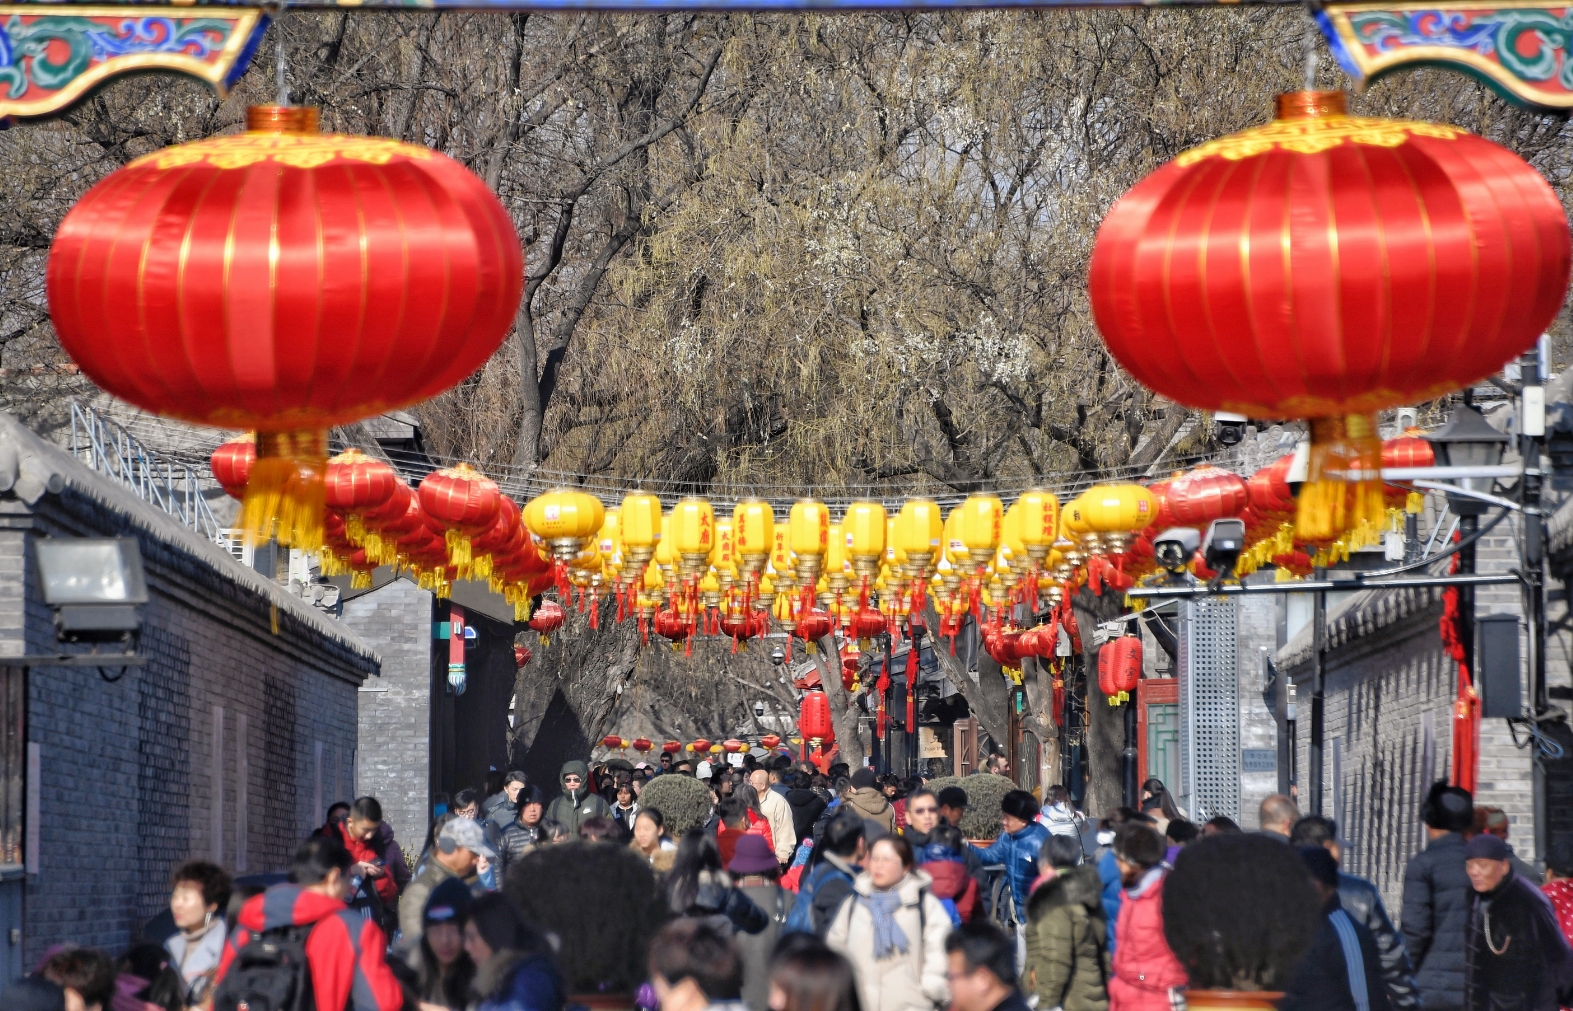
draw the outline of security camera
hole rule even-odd
[[[753,706],[753,711],[756,718],[762,718],[765,714],[766,707],[762,701],[756,701]]]
[[[1214,413],[1215,433],[1218,442],[1226,446],[1236,445],[1243,441],[1245,434],[1245,430],[1248,419],[1245,415],[1231,412],[1218,411]]]
[[[1215,519],[1209,526],[1202,545],[1203,562],[1208,568],[1218,573],[1220,578],[1225,578],[1232,574],[1245,545],[1246,535],[1245,524],[1241,519]]]
[[[774,665],[779,666],[785,663],[786,657],[786,653],[783,647],[779,645],[774,645],[769,654],[770,662]]]
[[[1185,572],[1200,545],[1200,536],[1196,530],[1185,527],[1178,527],[1167,530],[1154,539],[1154,555],[1159,564],[1172,574],[1181,574]]]

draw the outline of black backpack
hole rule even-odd
[[[291,925],[265,931],[252,937],[237,953],[214,995],[214,1011],[316,1011],[305,947],[306,941],[314,925]]]

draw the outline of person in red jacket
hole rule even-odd
[[[357,799],[351,806],[349,814],[339,825],[340,840],[352,858],[352,876],[358,876],[373,883],[385,909],[393,910],[400,889],[385,864],[385,852],[381,849],[380,830],[383,818],[380,804],[376,798],[367,796]]]
[[[1186,986],[1188,976],[1165,940],[1163,921],[1163,882],[1168,866],[1163,862],[1166,848],[1163,838],[1145,823],[1127,822],[1117,829],[1113,849],[1124,887],[1115,933],[1113,976],[1108,985],[1110,1011],[1171,1011],[1171,991]]]
[[[918,851],[919,868],[930,875],[933,880],[929,890],[944,903],[948,901],[955,914],[955,920],[958,924],[971,922],[977,917],[979,892],[977,882],[970,874],[965,859],[965,841],[959,829],[949,825],[937,825],[929,835],[929,842]]]
[[[348,908],[343,901],[353,863],[351,855],[336,838],[312,837],[295,853],[289,883],[273,886],[243,904],[235,928],[227,939],[214,980],[214,994],[222,994],[224,979],[242,948],[264,931],[293,926],[311,926],[304,947],[317,1010],[322,1011],[399,1011],[406,1003],[405,991],[384,960],[388,939],[377,923]]]

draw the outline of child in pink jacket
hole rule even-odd
[[[1163,924],[1163,884],[1166,871],[1164,841],[1150,826],[1134,821],[1120,826],[1113,847],[1125,887],[1116,927],[1113,966],[1114,975],[1109,984],[1110,1011],[1171,1011],[1171,991],[1186,986],[1187,975],[1165,940]]]

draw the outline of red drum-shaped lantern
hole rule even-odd
[[[1371,470],[1379,454],[1371,412],[1433,398],[1490,375],[1537,339],[1565,301],[1571,244],[1563,207],[1548,184],[1523,160],[1498,145],[1451,126],[1347,116],[1342,92],[1302,92],[1280,96],[1276,121],[1187,150],[1138,184],[1115,204],[1101,226],[1089,267],[1089,293],[1098,327],[1114,357],[1144,385],[1187,406],[1272,418],[1314,418],[1310,474],[1298,502],[1298,536],[1317,543],[1382,514],[1380,483],[1372,477],[1351,491],[1341,475]]]
[[[701,738],[691,742],[688,746],[688,750],[697,753],[704,753],[709,751],[711,747],[711,742],[707,739]]]
[[[439,470],[427,475],[420,483],[419,490],[422,507],[428,519],[441,526],[448,548],[450,559],[455,565],[467,565],[472,561],[471,537],[488,531],[495,522],[499,511],[501,494],[495,483],[463,462],[452,467]]]
[[[740,752],[743,747],[743,742],[737,739],[728,739],[722,743],[722,748],[724,752],[731,753],[735,753]]]
[[[772,750],[779,746],[781,742],[781,738],[778,734],[771,733],[762,737],[760,741],[760,745],[767,750]]]
[[[828,696],[821,690],[813,690],[805,693],[800,703],[799,730],[803,738],[817,746],[823,743],[834,741],[835,737]]]
[[[796,632],[812,649],[818,640],[831,633],[835,626],[833,617],[826,611],[815,606],[800,613],[796,625]]]
[[[532,653],[528,647],[523,645],[514,645],[514,652],[516,664],[516,668],[521,668],[529,663],[532,658]]]
[[[664,754],[675,754],[681,751],[683,747],[681,743],[677,741],[670,740],[662,744],[661,749]]]
[[[607,735],[601,742],[604,747],[614,749],[622,747],[624,742],[618,735]]]
[[[1254,473],[1247,481],[1247,486],[1251,508],[1263,518],[1293,512],[1295,502],[1293,494],[1287,480],[1289,469],[1293,460],[1292,456],[1286,455]]]
[[[386,505],[394,493],[400,479],[390,466],[353,448],[329,459],[325,482],[325,505],[345,517],[346,531],[352,543],[363,544],[366,529],[363,520],[364,515]]]
[[[1236,474],[1211,465],[1204,465],[1173,479],[1168,483],[1163,504],[1174,522],[1180,525],[1204,528],[1215,519],[1237,516],[1249,502],[1249,494],[1246,481]]]
[[[549,635],[563,625],[565,620],[565,612],[561,604],[554,600],[547,599],[542,601],[529,620],[529,627],[538,633],[543,645],[549,645]]]
[[[633,739],[631,746],[634,750],[642,754],[647,753],[653,749],[654,745],[652,741],[641,737]]]
[[[1142,671],[1142,648],[1140,636],[1124,636],[1107,642],[1100,650],[1098,656],[1098,678],[1100,691],[1107,696],[1110,705],[1117,705],[1128,701],[1131,693],[1136,691]]]
[[[255,437],[251,432],[217,446],[210,458],[210,467],[215,478],[228,495],[236,499],[243,499],[251,470],[257,455]]]
[[[1435,464],[1434,451],[1429,440],[1413,435],[1406,434],[1382,442],[1382,467],[1387,468],[1404,468],[1429,467]],[[1410,493],[1409,489],[1386,483],[1384,487],[1384,496],[1388,505],[1395,508],[1405,506]]]
[[[244,522],[248,538],[313,549],[320,544],[326,429],[424,400],[463,379],[486,361],[512,326],[522,290],[522,252],[509,215],[478,177],[444,154],[386,139],[318,134],[315,108],[263,107],[248,111],[248,132],[171,147],[138,159],[98,183],[74,205],[57,230],[45,277],[51,317],[64,349],[99,387],[154,413],[198,424],[257,430],[259,458],[248,487]]]

